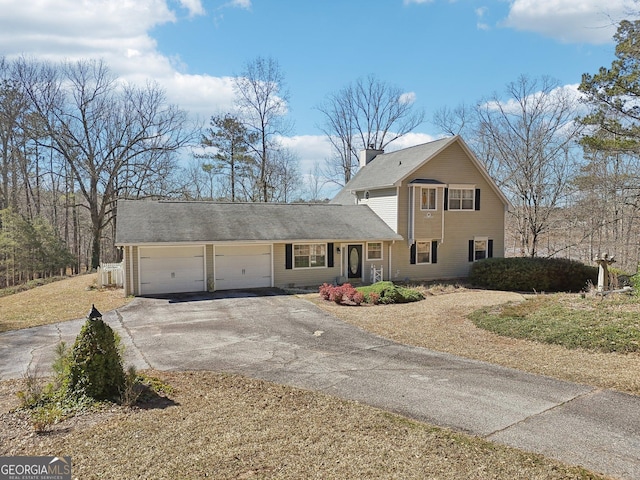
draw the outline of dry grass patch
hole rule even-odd
[[[68,455],[72,457],[74,478],[90,479],[105,478],[131,479],[138,478],[170,479],[217,478],[332,478],[545,479],[590,479],[601,478],[582,469],[569,467],[541,456],[498,445],[473,437],[430,426],[360,404],[320,394],[242,377],[207,372],[168,373],[152,372],[175,388],[171,401],[136,409],[115,408],[96,415],[76,418],[62,423],[47,435],[36,435],[30,431],[18,414],[0,410],[4,428],[0,432],[0,455]],[[0,388],[0,407],[7,404],[1,400],[12,388]]]
[[[431,295],[422,301],[410,304],[369,306],[354,308],[343,307],[321,300],[317,293],[304,296],[325,310],[347,322],[382,336],[405,344],[419,346],[561,379],[640,395],[640,353],[623,354],[590,352],[578,349],[572,350],[556,345],[542,344],[526,340],[503,337],[476,327],[467,317],[472,312],[480,308],[512,302],[521,302],[526,298],[518,293],[507,292],[459,289],[455,293]]]
[[[88,274],[73,277],[37,287],[33,289],[6,296],[0,298],[0,332],[19,329],[48,324],[85,317],[93,304],[103,313],[120,307],[132,299],[124,297],[123,289],[106,288],[96,289],[97,274]]]

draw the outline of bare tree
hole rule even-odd
[[[346,184],[356,172],[358,164],[358,152],[365,148],[373,148],[383,150],[388,144],[410,132],[424,121],[424,111],[415,109],[413,96],[396,87],[380,80],[375,75],[370,75],[365,78],[360,78],[337,92],[329,94],[324,103],[316,108],[324,115],[324,125],[322,129],[333,146],[334,156],[328,167],[327,176],[329,180],[341,185]]]
[[[190,140],[184,128],[187,115],[175,106],[167,105],[163,91],[155,83],[140,87],[123,84],[110,74],[106,65],[100,61],[81,61],[56,65],[31,62],[23,59],[17,63],[17,71],[22,87],[44,124],[49,142],[45,146],[54,150],[68,164],[75,185],[79,190],[90,215],[91,233],[91,267],[95,268],[101,260],[101,241],[104,229],[115,217],[115,201],[120,196],[137,198],[156,194],[174,166],[173,154]]]
[[[478,121],[476,134],[483,151],[475,152],[484,157],[490,172],[507,194],[514,206],[514,218],[522,253],[535,257],[538,253],[540,235],[548,230],[554,210],[562,205],[568,192],[567,185],[573,170],[577,142],[582,126],[574,120],[578,113],[575,94],[547,77],[535,80],[522,75],[517,81],[509,83],[506,88],[506,100],[496,94],[478,105],[477,110]]]
[[[258,180],[262,201],[266,202],[270,200],[270,192],[274,187],[268,183],[268,173],[271,166],[273,152],[279,148],[277,144],[277,136],[287,134],[291,127],[285,120],[287,109],[288,94],[284,80],[284,75],[277,61],[271,58],[259,57],[247,63],[242,74],[234,78],[234,89],[237,97],[236,102],[239,109],[240,117],[249,132],[256,135],[257,140],[253,148],[258,158],[260,166]]]

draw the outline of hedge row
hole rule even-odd
[[[577,292],[585,290],[589,282],[597,285],[598,268],[568,259],[517,257],[515,258],[492,258],[473,263],[469,278],[470,283],[476,286],[490,289],[512,291],[563,292]]]

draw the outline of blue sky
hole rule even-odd
[[[323,118],[315,108],[328,94],[369,73],[414,95],[416,107],[425,109],[428,119],[439,108],[475,102],[502,89],[521,74],[554,76],[562,85],[577,85],[583,73],[594,73],[602,66],[609,66],[614,57],[614,23],[640,9],[638,0],[350,0],[0,0],[0,55],[10,57],[22,54],[50,59],[103,58],[117,75],[136,83],[152,77],[164,87],[170,100],[202,119],[232,109],[232,77],[240,73],[245,63],[261,55],[278,60],[290,93],[290,116],[295,128],[285,142],[299,156],[302,172],[308,172],[314,162],[323,162],[331,153],[318,127]],[[398,148],[436,138],[441,132],[428,122],[393,147]]]

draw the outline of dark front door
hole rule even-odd
[[[362,245],[348,245],[347,264],[348,274],[348,278],[362,278]]]

